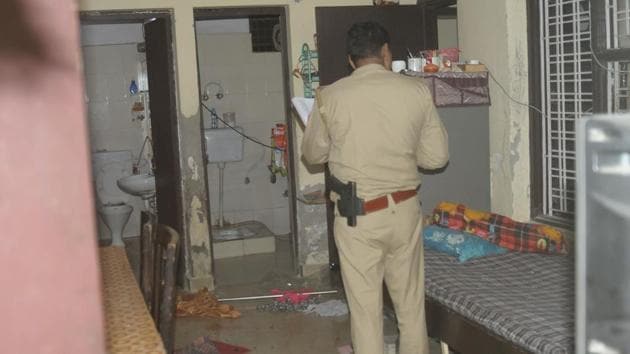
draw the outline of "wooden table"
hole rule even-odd
[[[112,246],[100,248],[100,259],[103,283],[103,295],[105,311],[107,353],[165,353],[164,345],[145,303],[139,287],[135,279],[123,247]]]

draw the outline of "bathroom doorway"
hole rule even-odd
[[[86,91],[85,102],[89,124],[95,194],[95,210],[98,214],[99,244],[109,244],[118,231],[128,248],[137,249],[140,232],[140,212],[146,209],[156,213],[160,223],[168,225],[181,232],[180,192],[176,187],[180,179],[179,163],[173,147],[178,145],[176,126],[176,117],[172,52],[171,15],[169,11],[145,11],[123,12],[114,11],[110,12],[81,12],[81,42]],[[147,180],[152,187],[149,191],[123,191],[117,181],[128,176]],[[128,253],[133,264],[139,257],[139,252],[132,250]]]
[[[296,274],[296,242],[295,189],[293,159],[293,138],[290,114],[288,50],[286,32],[286,9],[282,7],[230,8],[196,9],[195,16],[203,140],[205,144],[209,206],[215,282],[219,287],[258,282],[270,274],[289,277]]]

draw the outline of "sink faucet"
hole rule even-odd
[[[150,142],[151,146],[151,151],[153,152],[152,140],[151,140],[150,136],[147,135],[144,140],[139,154],[137,160],[133,166],[133,174],[138,174],[139,172],[138,170],[140,161],[142,157],[143,152],[145,148],[147,141]],[[149,163],[151,167],[151,170],[153,170],[153,165],[150,160]]]

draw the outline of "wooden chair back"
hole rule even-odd
[[[141,246],[141,289],[148,308],[162,337],[167,352],[171,353],[173,349],[176,291],[176,279],[178,260],[179,235],[175,230],[168,226],[157,223],[157,218],[152,214],[143,212],[141,219],[142,223]]]

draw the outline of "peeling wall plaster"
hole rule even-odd
[[[459,42],[463,57],[467,59],[478,59],[487,64],[489,69],[497,80],[514,99],[520,102],[528,102],[528,71],[526,3],[509,0],[458,0],[458,11]],[[490,110],[491,198],[493,211],[522,220],[528,220],[530,215],[529,187],[530,183],[529,168],[529,110],[507,98],[503,91],[495,82],[490,81],[492,103]]]
[[[199,179],[199,175],[198,166],[193,157],[189,155],[188,160],[188,166],[191,171],[191,176],[190,178],[195,181],[198,181]]]
[[[207,210],[203,205],[199,197],[194,195],[189,206],[187,216],[187,223],[189,228],[190,240],[190,257],[189,261],[192,267],[188,277],[192,278],[205,277],[211,274],[211,260],[210,256],[211,248],[208,235],[208,230],[206,216]]]
[[[298,220],[298,231],[300,235],[300,241],[298,245],[298,255],[299,263],[303,265],[324,264],[328,264],[328,232],[326,214],[326,204],[306,204],[299,201],[297,207],[297,211],[300,216]],[[323,190],[324,184],[317,184],[315,185],[309,185],[300,190],[300,194]]]

